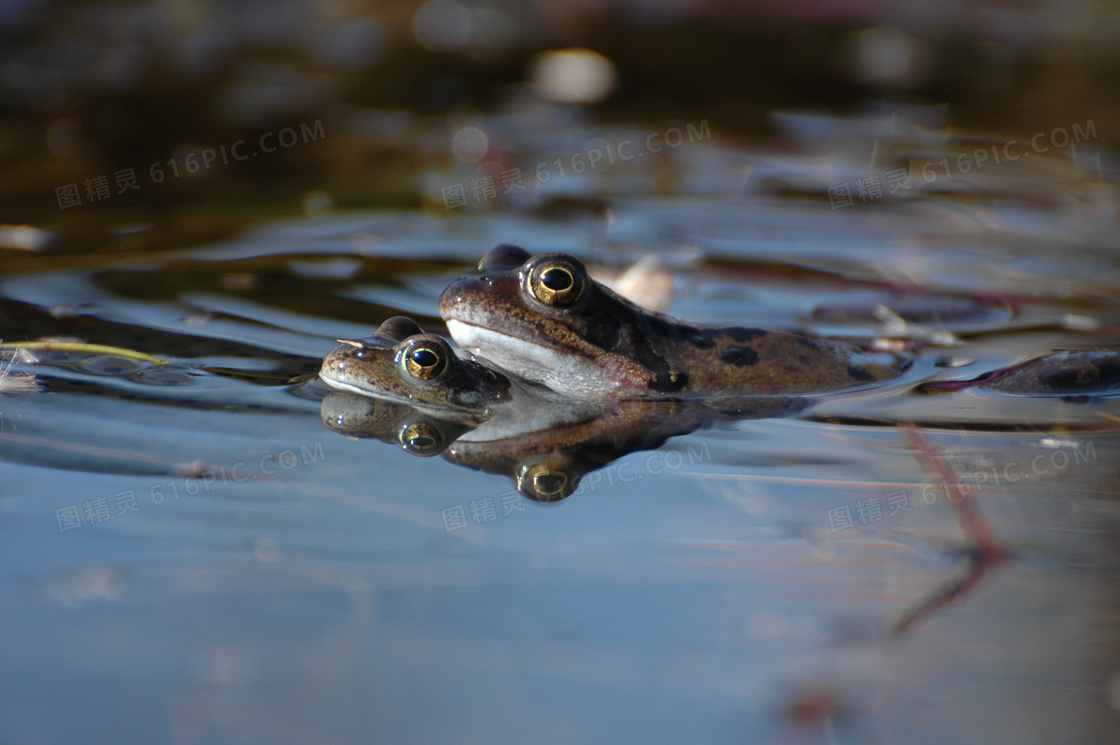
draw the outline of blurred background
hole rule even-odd
[[[0,0],[0,341],[53,341],[0,355],[0,745],[94,742],[249,743],[720,743],[970,745],[1116,744],[1120,730],[1119,390],[1115,378],[1083,395],[1021,396],[968,388],[967,382],[1055,351],[1120,347],[1120,2],[1022,1],[438,0],[384,3],[371,0]],[[439,293],[488,248],[503,241],[568,252],[609,271],[652,257],[665,263],[633,285],[660,297],[640,301],[700,325],[752,324],[915,349],[913,366],[897,385],[814,400],[811,417],[745,420],[673,438],[674,447],[710,454],[694,468],[607,488],[450,528],[446,514],[516,494],[508,466],[471,472],[444,458],[416,458],[392,443],[341,436],[317,371],[327,351],[401,313],[440,333]],[[1023,480],[987,486],[976,500],[1010,557],[962,591],[954,582],[976,554],[946,499],[927,499],[948,468],[966,476],[1023,471]],[[288,452],[322,454],[301,467],[225,483],[225,472]],[[933,610],[904,637],[889,636],[911,608]],[[617,465],[642,475],[644,452],[620,456]],[[224,469],[221,488],[197,487],[206,469]],[[929,443],[885,425],[916,421]],[[944,395],[918,385],[934,379],[958,389]]]
[[[94,2],[7,0],[0,5],[0,208],[3,247],[56,253],[163,248],[221,239],[261,219],[341,208],[399,207],[446,211],[540,210],[571,203],[587,206],[622,195],[775,189],[821,199],[850,176],[853,201],[858,201],[857,176],[905,168],[919,190],[967,190],[1012,137],[1024,151],[1033,136],[1042,134],[1046,187],[1107,176],[1119,132],[1120,2],[731,2],[587,0],[556,2],[217,0]],[[1092,187],[1073,196],[1114,217],[1115,193]],[[691,147],[665,148],[662,139],[677,127]],[[641,155],[623,162],[614,151],[627,138]],[[744,152],[768,152],[767,162],[737,157]],[[1079,174],[1061,170],[1076,160]]]

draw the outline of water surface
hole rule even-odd
[[[751,194],[727,199],[649,198],[547,217],[347,213],[268,224],[227,243],[141,258],[103,253],[70,269],[9,273],[0,283],[4,340],[71,338],[137,350],[169,364],[105,354],[47,351],[3,364],[37,379],[40,391],[0,394],[0,627],[0,732],[12,743],[108,741],[198,743],[495,742],[1074,743],[1114,742],[1120,727],[1120,552],[1116,495],[1120,416],[1117,395],[1016,397],[975,388],[933,395],[918,389],[928,379],[965,380],[1054,350],[1116,347],[1120,320],[1118,239],[1063,207],[928,201],[835,211],[820,201]],[[797,416],[726,422],[669,440],[662,450],[633,452],[586,478],[573,497],[543,506],[518,497],[511,479],[329,430],[321,421],[317,361],[341,338],[362,338],[389,316],[404,313],[439,332],[438,293],[492,244],[569,252],[612,270],[657,253],[676,278],[670,313],[700,324],[747,323],[861,340],[908,336],[919,343],[913,368],[895,385],[818,398]],[[951,500],[966,493],[1007,559],[983,564],[952,603],[937,604],[938,591],[969,572],[978,538]]]

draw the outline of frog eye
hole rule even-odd
[[[560,464],[551,464],[547,462],[523,464],[516,474],[517,489],[522,495],[539,503],[549,503],[563,500],[573,492],[578,482],[578,475],[573,480]]]
[[[446,448],[446,440],[439,428],[428,422],[417,421],[403,424],[398,432],[398,442],[406,451],[414,455],[425,457],[437,454]]]
[[[446,370],[448,363],[448,351],[445,346],[435,341],[427,339],[416,339],[408,341],[401,352],[399,359],[401,365],[410,376],[422,380],[432,380],[438,377]]]
[[[548,258],[530,269],[526,275],[525,284],[530,295],[544,305],[551,307],[568,307],[578,302],[583,295],[586,284],[586,276],[582,268],[573,263],[560,259]]]

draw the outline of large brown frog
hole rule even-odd
[[[730,395],[786,395],[854,388],[898,377],[903,365],[884,365],[852,348],[785,332],[743,327],[700,328],[639,307],[592,280],[580,260],[560,252],[532,256],[521,248],[502,244],[485,254],[475,270],[450,285],[440,297],[440,312],[457,343],[519,376],[575,397],[671,397],[696,398]]]

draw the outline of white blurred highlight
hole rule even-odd
[[[544,98],[555,102],[571,104],[588,104],[598,102],[611,93],[615,85],[617,76],[614,65],[605,57],[588,49],[573,48],[564,50],[543,52],[535,57],[530,64],[530,74],[535,91]]]
[[[926,43],[895,28],[885,27],[876,27],[855,34],[854,39],[855,70],[857,78],[864,83],[904,89],[920,84],[925,77],[930,65],[931,54]]]
[[[452,143],[452,149],[456,157],[462,162],[474,164],[480,162],[485,156],[489,149],[489,141],[487,135],[482,130],[475,127],[465,127],[455,133]]]

